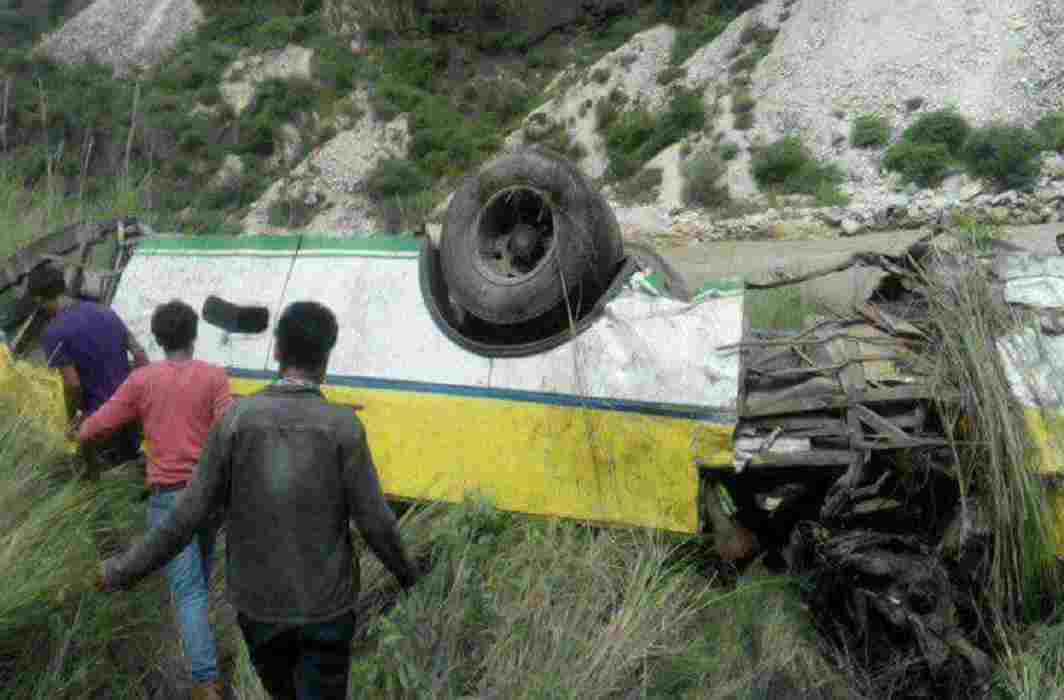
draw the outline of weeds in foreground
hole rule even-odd
[[[995,341],[1022,326],[1011,312],[992,302],[992,285],[986,274],[978,269],[961,274],[921,274],[930,327],[936,340],[934,352],[928,354],[929,374],[937,385],[936,396],[959,396],[957,403],[942,401],[940,407],[947,436],[956,439],[956,468],[962,499],[979,498],[995,542],[985,592],[985,607],[1001,617],[995,622],[1003,634],[1023,623],[1038,619],[1060,590],[1060,574],[1056,561],[1052,513],[1038,469],[1037,458],[1023,411],[1015,397]]]

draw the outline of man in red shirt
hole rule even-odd
[[[136,420],[141,422],[150,446],[146,477],[151,494],[148,511],[148,528],[155,528],[170,514],[187,484],[192,480],[202,451],[212,427],[224,414],[233,401],[228,377],[223,369],[192,358],[199,318],[193,308],[175,299],[156,308],[151,319],[151,331],[165,354],[165,360],[134,370],[108,401],[84,422],[78,434],[79,442],[90,443],[104,438]],[[209,582],[217,522],[212,522],[165,568],[178,613],[184,649],[195,686],[192,698],[222,698],[215,637],[208,622]]]

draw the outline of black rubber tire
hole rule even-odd
[[[511,358],[524,357],[546,352],[569,341],[591,327],[601,315],[605,305],[622,291],[625,283],[636,270],[636,261],[626,258],[613,273],[604,293],[600,295],[592,306],[582,306],[570,327],[564,305],[557,307],[540,318],[554,317],[555,321],[544,324],[545,334],[537,335],[536,321],[508,326],[494,326],[476,318],[460,319],[449,299],[448,290],[443,279],[439,248],[427,237],[422,243],[419,258],[419,280],[423,301],[435,325],[447,338],[460,347],[479,356],[491,358]],[[494,331],[503,338],[494,340],[490,331]]]
[[[661,275],[664,279],[666,293],[671,298],[683,301],[691,301],[693,296],[683,277],[655,250],[647,244],[627,242],[625,246],[625,253],[628,258],[634,259],[640,269]]]
[[[619,225],[604,197],[573,164],[554,152],[536,146],[495,158],[462,184],[453,196],[443,224],[440,247],[442,270],[449,292],[463,309],[486,322],[503,325],[520,323],[537,318],[562,302],[567,291],[570,298],[580,295],[590,304],[605,290],[624,255]],[[493,220],[497,200],[516,191],[544,203],[552,221],[553,239],[535,267],[514,277],[490,273],[482,247]]]

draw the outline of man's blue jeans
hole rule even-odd
[[[200,531],[189,545],[166,566],[165,570],[177,613],[184,652],[190,666],[191,677],[196,684],[212,682],[220,679],[216,641],[208,619],[210,578],[217,523]],[[154,493],[149,500],[148,515],[148,527],[155,527],[162,523],[174,508],[182,490]]]

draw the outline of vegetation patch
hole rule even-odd
[[[682,193],[683,201],[688,205],[715,209],[726,205],[730,200],[730,194],[727,185],[718,184],[726,172],[725,163],[715,154],[705,149],[685,160],[682,166],[684,185]]]
[[[289,228],[301,228],[309,224],[313,219],[316,211],[314,207],[307,205],[303,198],[292,196],[284,196],[271,203],[268,209],[267,216],[268,222],[271,226]]]
[[[915,143],[903,140],[892,146],[887,152],[884,159],[884,166],[887,170],[898,172],[905,181],[913,183],[920,187],[934,187],[940,184],[950,170],[953,160],[947,146],[941,143],[927,144]]]
[[[738,145],[730,142],[720,144],[719,149],[720,159],[726,162],[733,160],[738,156],[740,149]]]
[[[787,137],[754,151],[751,168],[753,176],[759,185],[768,190],[785,194],[813,194],[823,206],[831,204],[844,177],[840,169],[835,164],[822,164],[814,158],[798,137]]]
[[[398,158],[381,159],[368,175],[366,181],[367,192],[376,200],[381,201],[394,198],[400,198],[412,196],[431,187],[431,179],[427,176],[413,163],[406,159]]]
[[[624,112],[610,121],[606,129],[605,140],[609,159],[608,176],[613,180],[623,180],[635,174],[641,166],[662,150],[683,138],[687,134],[705,128],[706,114],[702,95],[696,90],[675,90],[664,112],[658,117],[642,107]]]
[[[975,130],[970,136],[964,148],[962,157],[970,174],[992,183],[1000,189],[1028,189],[1036,182],[1041,170],[1041,153],[1044,143],[1037,132],[1021,127],[997,124]]]
[[[1064,112],[1054,112],[1041,117],[1036,124],[1035,129],[1039,134],[1042,140],[1044,148],[1051,151],[1064,152]]]
[[[657,77],[658,84],[663,85],[667,85],[686,76],[687,72],[686,68],[679,66],[670,66],[659,73]]]
[[[908,128],[902,134],[903,141],[915,144],[940,144],[945,146],[951,156],[958,157],[971,131],[971,127],[965,118],[954,109],[948,108],[923,114]]]
[[[745,294],[746,303],[745,313],[749,315],[751,328],[797,331],[807,327],[810,319],[823,311],[820,304],[813,300],[804,292],[802,287],[797,285],[789,285],[771,289],[751,290]]]
[[[884,146],[889,142],[892,130],[890,123],[886,118],[879,115],[867,114],[856,118],[852,126],[850,138],[851,145],[858,148],[875,148]]]

